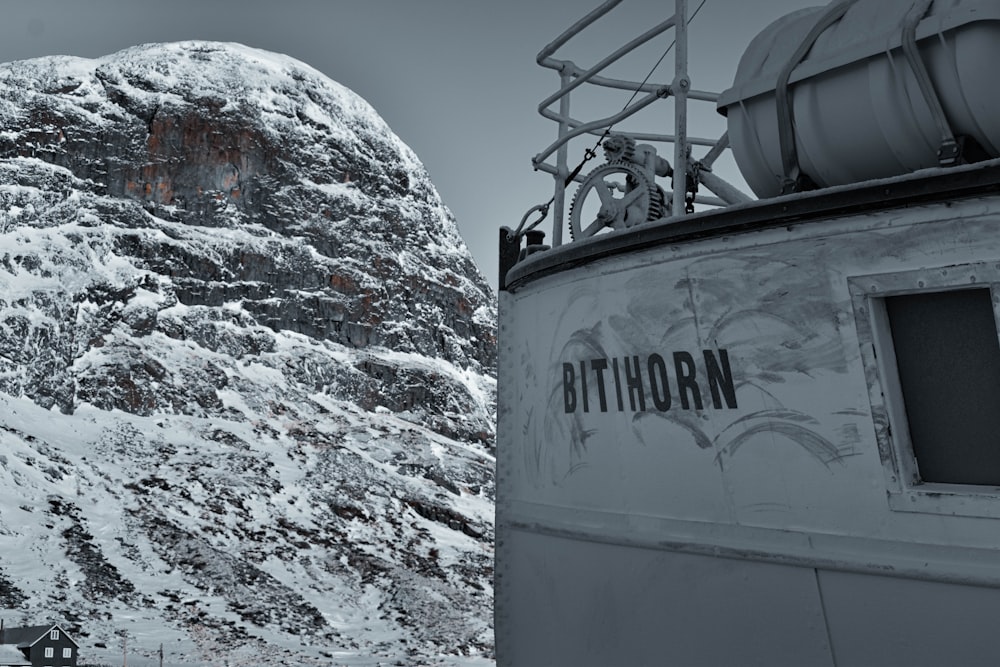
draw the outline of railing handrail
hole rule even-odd
[[[716,139],[687,136],[687,100],[716,103],[719,94],[691,89],[687,71],[687,0],[674,0],[674,14],[650,28],[589,68],[580,68],[574,61],[552,57],[561,47],[621,4],[623,0],[608,0],[579,20],[539,51],[535,60],[540,66],[557,71],[561,77],[558,90],[541,101],[537,107],[540,115],[559,124],[559,132],[556,140],[531,159],[535,169],[551,174],[555,181],[555,193],[549,203],[535,209],[547,214],[550,204],[554,204],[552,246],[561,245],[565,205],[565,188],[569,183],[586,181],[587,176],[579,174],[581,165],[571,172],[567,162],[568,143],[583,135],[606,137],[613,126],[660,100],[671,96],[674,100],[674,133],[627,133],[632,140],[673,145],[673,169],[677,170],[670,205],[670,216],[683,215],[693,204],[724,205],[749,200],[747,196],[710,172],[712,165],[728,146],[728,134]],[[634,50],[670,29],[676,31],[674,80],[669,84],[633,81],[600,75],[604,70]],[[581,121],[570,114],[570,94],[584,84],[633,92],[633,96],[620,112],[594,121]],[[696,196],[691,183],[703,185],[717,197]],[[701,162],[691,156],[691,146],[709,147]],[[554,153],[556,157],[556,165],[546,162]],[[593,149],[588,149],[586,160],[594,156]],[[558,111],[550,108],[557,101]]]
[[[623,0],[608,0],[600,6],[575,23],[552,42],[547,45],[537,54],[536,59],[537,64],[544,67],[553,67],[546,62],[552,54],[577,34],[590,25],[608,13],[616,6],[620,4]]]
[[[607,127],[615,124],[631,116],[656,101],[669,95],[669,88],[665,87],[648,95],[628,106],[617,114],[580,125],[566,133],[532,159],[534,166],[542,162],[559,148],[565,145],[575,137],[585,134],[598,127]]]
[[[573,77],[569,84],[564,86],[538,104],[539,110],[546,108],[581,85],[588,82],[591,78],[643,44],[673,27],[677,24],[676,17],[670,17],[621,47],[600,61],[592,67]],[[576,67],[571,61],[567,61],[571,64]],[[641,85],[637,81],[636,86]]]

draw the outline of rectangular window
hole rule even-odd
[[[54,629],[50,631],[50,639],[53,640],[59,640],[59,634],[60,636],[59,630]]]
[[[71,658],[72,656],[72,648],[67,647],[63,649],[62,657],[65,658]]]
[[[54,657],[54,649],[51,647],[46,647],[44,651],[44,657],[49,658]]]
[[[996,319],[1000,308],[1000,263],[979,263],[852,277],[848,279],[877,438],[886,480],[890,507],[897,511],[1000,517],[1000,409],[1000,338]]]
[[[1000,349],[989,288],[911,294],[886,297],[885,302],[912,448],[921,482],[1000,486],[1000,393]]]

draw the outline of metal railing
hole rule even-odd
[[[520,234],[540,224],[552,205],[553,221],[552,246],[562,245],[567,185],[572,182],[583,183],[580,167],[569,170],[569,145],[572,140],[585,135],[605,138],[612,127],[658,101],[672,97],[674,102],[674,134],[625,132],[631,139],[648,142],[672,144],[674,176],[669,208],[671,217],[683,216],[692,203],[722,206],[747,201],[749,197],[711,172],[712,165],[728,146],[728,134],[716,139],[689,137],[687,133],[688,100],[716,103],[718,94],[692,89],[688,73],[688,0],[675,0],[675,13],[618,49],[588,69],[583,69],[571,61],[554,58],[554,54],[570,40],[613,10],[624,0],[608,0],[573,25],[538,53],[536,61],[540,66],[558,71],[561,88],[538,104],[538,113],[558,124],[558,139],[532,159],[535,169],[554,175],[555,193],[548,204],[534,207],[523,218],[516,234]],[[673,81],[669,84],[630,81],[600,76],[601,71],[669,29],[674,29],[675,68]],[[598,120],[582,121],[571,116],[570,93],[585,84],[607,88],[631,91],[634,96],[619,113]],[[715,197],[696,196],[692,199],[689,190],[692,183],[704,185]],[[710,147],[699,161],[691,156],[693,146]],[[542,214],[532,225],[526,222],[534,210]],[[558,112],[549,108],[558,101]],[[555,164],[546,161],[555,154]],[[588,149],[588,158],[593,156],[592,150]]]

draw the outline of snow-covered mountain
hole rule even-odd
[[[138,47],[96,60],[53,57],[0,65],[0,494],[0,605],[7,625],[65,619],[75,628],[83,662],[115,662],[126,635],[132,666],[164,644],[165,664],[295,665],[479,663],[492,651],[493,456],[496,337],[494,300],[419,160],[362,99],[299,61],[234,44],[186,42]]]

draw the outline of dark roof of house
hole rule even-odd
[[[11,644],[21,647],[31,646],[44,637],[53,629],[59,629],[65,637],[76,646],[78,646],[76,642],[57,624],[48,624],[46,625],[29,626],[23,627],[4,628],[0,633],[0,644]]]

